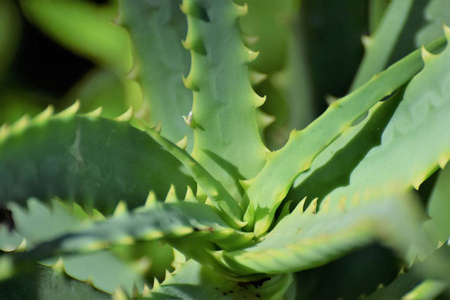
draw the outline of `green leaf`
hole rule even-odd
[[[116,255],[116,251],[101,251],[96,253],[69,255],[61,257],[57,256],[41,262],[43,264],[56,270],[62,271],[69,276],[80,281],[89,281],[91,285],[101,290],[112,294],[118,287],[122,287],[130,296],[135,286],[140,290],[143,290],[144,284],[144,272],[133,266],[139,261],[145,262],[145,259],[151,263],[151,258],[145,256],[120,258]],[[27,203],[27,212],[16,204],[11,208],[13,215],[16,229],[25,239],[25,244],[27,249],[32,249],[34,245],[38,245],[42,242],[56,238],[65,233],[87,225],[92,221],[88,219],[87,214],[75,205],[68,207],[60,201],[52,201],[51,210],[36,199],[30,199]],[[170,267],[170,261],[166,262],[165,268]],[[21,247],[21,251],[25,251],[25,247]],[[149,274],[152,278],[152,269]],[[127,251],[131,251],[130,246]],[[158,250],[163,251],[160,247]]]
[[[354,90],[366,82],[374,75],[384,69],[400,35],[405,24],[414,1],[412,0],[394,0],[389,5],[384,14],[382,19],[372,37],[364,36],[362,41],[365,48],[365,54],[351,87],[350,90]]]
[[[188,20],[188,33],[183,45],[192,52],[191,72],[185,81],[186,86],[194,91],[194,99],[190,123],[194,130],[195,143],[192,155],[204,168],[214,176],[238,202],[242,199],[243,190],[238,180],[251,178],[259,172],[265,163],[265,149],[257,128],[256,108],[264,102],[252,89],[248,74],[248,64],[257,56],[242,43],[238,19],[246,13],[246,6],[238,6],[231,0],[210,1],[196,0],[193,1],[183,1],[182,10],[186,13]]]
[[[437,55],[430,54],[424,50],[423,55],[425,62],[425,68],[411,80],[405,92],[404,97],[383,132],[380,145],[371,149],[360,163],[354,169],[351,173],[348,185],[340,187],[332,191],[325,197],[331,197],[330,204],[335,209],[339,204],[339,199],[346,198],[348,203],[351,201],[352,196],[365,189],[372,190],[395,186],[396,189],[404,191],[412,187],[419,188],[420,184],[440,166],[444,166],[450,157],[450,141],[448,135],[450,108],[450,47],[447,47],[443,52]]]
[[[86,299],[111,299],[111,296],[97,290],[87,284],[72,279],[63,273],[36,264],[32,271],[21,274],[13,278],[0,283],[0,299],[7,299],[15,300],[24,299],[65,299],[69,300]]]
[[[387,101],[379,103],[373,107],[366,118],[346,131],[315,158],[309,170],[299,175],[292,188],[285,199],[292,199],[297,203],[306,196],[310,199],[319,198],[319,203],[328,194],[338,187],[348,185],[351,173],[364,158],[371,149],[380,145],[383,132],[393,115],[403,97],[404,88],[401,88],[396,94]]]
[[[438,37],[442,34],[442,25],[445,24],[450,27],[450,2],[446,0],[429,0],[424,14],[429,23],[424,27],[417,33],[415,42],[418,47],[423,45],[429,42]]]
[[[450,282],[448,279],[448,273],[450,248],[445,245],[422,262],[415,263],[410,270],[403,274],[401,274],[392,282],[388,286],[380,288],[372,294],[367,297],[368,300],[385,299],[402,299],[406,300],[421,299],[437,299],[435,298],[445,291],[444,297],[448,297],[450,290],[449,291]],[[437,262],[441,267],[444,265],[443,271],[444,278],[434,278],[430,276],[425,276],[424,269],[429,265]],[[447,283],[446,281],[441,279],[447,279]]]
[[[363,246],[379,241],[405,254],[408,247],[416,237],[416,231],[419,226],[419,208],[413,199],[404,197],[400,198],[373,199],[368,202],[361,203],[362,199],[354,199],[354,205],[359,202],[358,206],[348,211],[334,212],[323,209],[316,213],[316,200],[303,212],[303,200],[292,213],[280,221],[273,230],[258,243],[253,246],[240,250],[228,252],[219,252],[217,256],[223,259],[223,263],[242,275],[259,274],[278,274],[308,269],[323,265]],[[419,241],[423,244],[428,241]]]
[[[50,109],[30,121],[24,118],[11,127],[3,127],[0,136],[0,203],[16,202],[23,205],[30,196],[42,199],[50,199],[54,196],[72,201],[76,201],[89,209],[94,208],[105,214],[111,214],[120,200],[124,200],[132,208],[143,204],[150,190],[153,190],[158,198],[164,198],[172,183],[179,198],[184,197],[187,185],[194,186],[194,181],[180,170],[181,166],[179,162],[162,148],[145,133],[140,131],[126,123],[102,119],[95,116],[73,116],[77,107],[73,107],[53,117]]]
[[[439,174],[437,181],[434,187],[428,203],[428,207],[427,208],[428,214],[431,218],[431,220],[425,222],[423,226],[425,227],[429,226],[433,226],[436,231],[438,240],[442,242],[447,241],[450,237],[450,220],[448,217],[448,213],[450,210],[450,165],[448,164]]]
[[[303,172],[309,169],[316,156],[321,153],[324,149],[350,127],[358,118],[362,116],[382,98],[389,95],[406,82],[422,68],[423,64],[420,50],[417,50],[378,75],[351,94],[339,100],[335,101],[325,113],[308,126],[305,130],[292,133],[290,139],[284,148],[271,154],[263,170],[253,179],[247,182],[247,196],[254,207],[250,206],[244,219],[251,225],[255,221],[255,231],[258,237],[266,232],[272,221],[276,209],[287,193],[295,178]],[[444,38],[429,44],[430,50],[436,50],[443,46]],[[433,71],[435,76],[446,72],[442,69]],[[443,117],[436,122],[447,120]],[[276,180],[273,178],[276,173]],[[254,220],[251,219],[254,214]]]
[[[229,280],[217,275],[214,271],[204,267],[193,260],[190,260],[177,269],[173,274],[160,285],[154,288],[148,297],[150,299],[182,299],[186,300],[191,299],[260,299],[294,299],[292,298],[286,298],[285,294],[288,290],[292,282],[292,278],[290,274],[286,274],[264,279],[256,282],[241,283]]]
[[[187,21],[180,9],[181,1],[152,0],[140,1],[121,0],[120,5],[120,23],[129,30],[136,52],[134,66],[131,75],[139,81],[143,90],[144,98],[143,106],[138,113],[145,120],[149,119],[150,126],[156,126],[159,122],[163,123],[161,134],[172,142],[176,142],[187,136],[188,140],[188,149],[191,150],[193,146],[193,131],[181,117],[188,115],[192,107],[192,92],[184,87],[181,74],[188,74],[190,62],[189,53],[183,47],[181,41],[185,36],[187,28]]]
[[[29,0],[20,0],[22,9],[27,17],[36,24],[50,36],[62,44],[78,54],[88,58],[101,65],[123,74],[128,71],[131,65],[131,48],[130,41],[124,29],[114,25],[112,21],[115,17],[117,13],[117,7],[115,3],[101,6],[87,1]]]

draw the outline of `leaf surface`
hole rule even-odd
[[[147,135],[126,123],[103,119],[95,116],[74,116],[71,111],[74,107],[52,117],[50,109],[30,121],[24,118],[11,127],[4,127],[0,139],[0,203],[16,202],[23,205],[30,196],[45,199],[56,197],[78,202],[89,209],[94,208],[105,214],[111,214],[120,200],[124,200],[132,208],[143,204],[150,190],[153,190],[158,198],[164,199],[172,183],[180,198],[184,196],[188,185],[194,186],[194,181],[182,172],[180,163]]]

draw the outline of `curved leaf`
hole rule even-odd
[[[255,221],[255,232],[259,236],[266,232],[270,225],[277,207],[286,195],[295,178],[310,167],[315,158],[331,143],[352,125],[358,118],[362,116],[382,98],[389,95],[422,69],[423,64],[420,50],[417,50],[379,74],[354,92],[343,98],[334,102],[326,112],[312,123],[305,130],[293,132],[287,144],[281,149],[271,154],[263,170],[253,179],[247,182],[247,196],[254,207],[250,206],[246,213],[245,220],[250,222],[250,227]],[[431,50],[440,49],[445,42],[444,37],[429,45]]]
[[[23,205],[30,196],[45,199],[57,197],[78,202],[89,209],[95,208],[106,214],[112,213],[120,199],[126,201],[129,207],[135,207],[143,204],[148,194],[149,190],[153,190],[158,198],[164,198],[173,183],[180,198],[184,196],[188,185],[194,186],[194,181],[182,172],[180,163],[162,148],[145,133],[138,130],[126,123],[102,119],[95,116],[74,116],[72,111],[77,107],[73,107],[53,117],[49,109],[29,122],[25,117],[10,128],[4,126],[0,138],[0,203],[16,202]]]
[[[183,48],[181,41],[185,36],[187,28],[187,21],[180,8],[181,1],[152,0],[142,1],[135,1],[121,0],[120,5],[120,23],[128,29],[136,51],[134,67],[131,73],[140,83],[143,90],[144,98],[143,106],[138,113],[144,119],[149,119],[151,126],[156,126],[160,121],[162,125],[161,134],[172,142],[176,142],[187,136],[188,140],[188,150],[193,148],[193,132],[181,116],[187,116],[192,106],[192,92],[183,86],[182,75],[188,72],[190,63],[189,52]]]
[[[384,69],[399,37],[406,22],[409,12],[411,9],[414,1],[410,0],[394,0],[389,5],[385,12],[381,21],[372,37],[367,36],[363,37],[363,43],[365,47],[365,54],[351,87],[350,90],[354,90],[366,82],[374,75]]]
[[[292,278],[290,274],[281,275],[270,278],[266,278],[258,282],[240,283],[226,279],[217,275],[214,271],[204,267],[192,260],[190,260],[177,269],[173,274],[160,285],[153,288],[147,299],[208,299],[272,299],[294,299],[292,298],[287,298],[286,294],[292,282]]]
[[[354,250],[378,240],[392,247],[401,252],[405,253],[408,247],[416,239],[416,231],[420,223],[418,216],[419,207],[411,199],[397,198],[388,199],[364,203],[346,212],[326,212],[324,209],[315,214],[316,201],[312,203],[306,210],[302,212],[303,200],[292,213],[280,221],[274,229],[259,243],[253,246],[240,250],[228,252],[220,252],[216,255],[222,259],[224,264],[233,269],[242,275],[247,275],[260,273],[267,274],[278,274],[308,269],[323,265],[340,257]],[[353,199],[354,205],[363,199]]]
[[[242,199],[243,191],[238,180],[252,178],[260,171],[265,162],[265,148],[259,135],[256,114],[256,108],[264,102],[252,89],[249,78],[247,64],[255,58],[256,54],[245,47],[241,39],[238,19],[246,13],[246,6],[239,7],[231,0],[209,1],[201,0],[183,1],[182,8],[188,19],[188,32],[184,45],[187,49],[191,50],[192,61],[190,74],[185,81],[186,86],[194,91],[194,99],[190,123],[194,130],[195,143],[192,155],[207,171],[213,175],[238,202]]]
[[[443,167],[450,158],[450,140],[449,135],[450,121],[448,117],[450,113],[450,47],[447,47],[443,52],[437,55],[430,54],[424,50],[423,55],[425,62],[425,67],[419,74],[412,79],[405,92],[404,97],[383,132],[380,145],[371,149],[364,158],[354,169],[351,173],[348,185],[340,187],[332,191],[326,196],[331,198],[330,205],[335,208],[339,205],[339,199],[346,198],[350,202],[353,195],[365,189],[381,189],[394,186],[397,190],[404,191],[412,187],[418,189],[421,183],[440,166]]]

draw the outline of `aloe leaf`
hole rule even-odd
[[[425,12],[425,18],[430,22],[425,26],[417,33],[415,41],[416,46],[421,46],[431,41],[441,35],[442,31],[442,25],[445,24],[450,27],[450,2],[445,0],[429,0]]]
[[[149,241],[164,239],[177,239],[192,234],[220,244],[222,240],[228,240],[228,244],[234,244],[241,247],[252,241],[253,233],[244,233],[231,229],[211,207],[205,204],[185,201],[163,203],[154,201],[133,212],[115,216],[111,219],[93,224],[83,229],[79,229],[52,241],[48,241],[41,245],[34,251],[38,255],[48,256],[47,251],[68,253],[82,251],[91,251],[105,248],[112,244],[131,244],[138,240]],[[45,253],[39,253],[41,248]]]
[[[294,199],[298,202],[305,197],[312,199],[319,198],[319,203],[328,194],[338,187],[348,185],[350,176],[355,167],[360,163],[371,149],[380,145],[383,132],[391,119],[403,97],[404,88],[401,88],[396,94],[387,101],[379,103],[373,107],[366,118],[346,131],[315,158],[310,168],[296,179],[292,189],[288,192],[287,199]]]
[[[366,82],[374,75],[384,69],[393,50],[400,34],[405,24],[410,10],[413,4],[414,0],[394,0],[389,5],[385,12],[381,21],[374,33],[371,37],[367,36],[363,37],[363,42],[365,49],[365,54],[351,87],[350,90],[354,90]]]
[[[100,6],[94,3],[83,1],[28,0],[21,0],[22,9],[29,19],[36,24],[50,36],[73,51],[121,74],[127,72],[131,65],[131,47],[129,39],[124,29],[116,26],[112,22],[117,13],[117,4],[111,4]]]
[[[201,165],[184,150],[164,138],[155,130],[144,126],[148,134],[164,148],[180,161],[185,166],[196,181],[209,198],[214,206],[218,209],[223,219],[227,221],[232,227],[239,228],[243,227],[245,223],[241,221],[242,212],[236,201],[228,192],[221,183],[215,178]]]
[[[136,53],[134,67],[130,75],[137,79],[143,90],[143,106],[138,113],[144,119],[149,119],[152,126],[162,123],[162,135],[173,142],[181,140],[186,135],[188,139],[188,149],[191,150],[193,146],[193,132],[181,116],[187,116],[192,106],[192,92],[184,87],[181,74],[188,74],[190,64],[189,53],[183,47],[181,41],[185,36],[187,28],[187,21],[180,9],[181,1],[148,0],[144,1],[130,1],[124,0],[119,2],[120,6],[120,23],[127,28],[133,41]]]
[[[369,0],[369,29],[371,33],[375,32],[376,28],[378,27],[389,4],[389,0]]]
[[[348,185],[340,187],[330,192],[326,197],[331,197],[331,207],[337,207],[339,199],[346,197],[349,203],[352,196],[363,189],[383,188],[395,185],[396,189],[406,190],[412,187],[419,188],[420,184],[440,166],[443,167],[450,158],[450,141],[448,137],[450,102],[448,87],[450,86],[450,48],[448,48],[438,55],[433,55],[423,50],[425,65],[423,71],[413,78],[405,92],[404,97],[383,133],[380,145],[371,150],[351,173]]]
[[[185,194],[187,185],[195,186],[193,180],[180,170],[181,164],[162,148],[145,133],[134,128],[127,123],[102,119],[94,115],[86,116],[75,116],[76,106],[53,116],[50,108],[30,121],[25,117],[10,127],[3,127],[0,136],[0,203],[5,204],[12,201],[23,205],[29,197],[37,197],[41,199],[50,199],[55,196],[80,203],[88,209],[94,208],[106,214],[112,213],[119,200],[125,200],[130,208],[143,204],[148,194],[149,190],[153,190],[158,198],[164,198],[173,183],[180,198]]]
[[[334,102],[325,113],[308,126],[305,130],[293,132],[285,147],[271,154],[263,170],[253,179],[247,182],[247,196],[254,205],[247,210],[245,220],[251,223],[253,214],[256,223],[255,231],[259,237],[270,227],[276,209],[287,193],[295,178],[300,174],[310,168],[311,164],[317,155],[321,153],[325,148],[345,131],[360,117],[384,97],[389,95],[416,74],[423,66],[421,51],[417,50],[379,74],[354,92],[343,98]],[[446,41],[443,37],[427,46],[431,50],[440,49]],[[439,70],[434,70],[440,76]],[[277,179],[273,179],[275,174]]]
[[[118,208],[114,218],[75,229],[70,230],[69,233],[56,238],[47,239],[23,254],[18,253],[13,256],[15,265],[26,265],[29,260],[40,260],[62,254],[69,254],[86,253],[119,245],[132,245],[139,241],[149,242],[164,239],[170,243],[174,242],[175,247],[180,246],[180,251],[185,252],[184,249],[197,249],[204,255],[200,255],[196,252],[187,251],[189,255],[194,254],[194,258],[199,260],[207,265],[213,263],[216,270],[221,269],[230,276],[233,276],[231,272],[226,270],[217,263],[205,249],[214,250],[213,243],[224,249],[234,249],[253,244],[253,233],[244,233],[231,229],[211,207],[204,204],[185,201],[179,202],[157,202],[153,195],[149,197],[146,205],[131,213],[123,212]],[[190,236],[186,247],[181,243],[176,243],[176,239]],[[193,239],[197,239],[196,244],[204,244],[209,247],[192,247]]]
[[[444,242],[450,238],[450,221],[448,217],[448,213],[450,210],[450,165],[447,165],[440,173],[429,200],[427,210],[431,220],[429,220],[424,223],[424,227],[431,226],[435,228],[438,240]]]
[[[69,300],[86,299],[111,299],[111,296],[97,290],[90,285],[70,278],[62,272],[36,265],[30,272],[24,273],[6,281],[0,282],[0,298],[5,299],[65,299]]]
[[[192,260],[185,263],[172,274],[161,284],[153,288],[150,293],[145,299],[206,299],[286,299],[285,294],[292,282],[292,276],[288,274],[267,278],[258,282],[240,283],[228,280],[218,275],[213,271],[203,266]]]
[[[434,278],[430,277],[426,278],[423,273],[423,268],[428,264],[433,263],[433,259],[436,259],[437,255],[441,254],[442,256],[437,258],[445,257],[445,260],[438,260],[438,263],[446,265],[444,270],[448,271],[448,257],[450,248],[447,246],[443,246],[425,260],[422,262],[415,263],[412,268],[405,273],[398,276],[395,280],[385,287],[381,287],[376,291],[367,297],[368,300],[385,299],[402,299],[406,300],[421,299],[434,299],[445,291],[446,293],[442,296],[448,296],[450,292],[449,287],[450,281],[441,280],[444,278]],[[447,278],[448,280],[448,274],[445,274]]]
[[[379,199],[375,201],[363,202],[361,198],[353,201],[360,204],[351,210],[344,212],[345,207],[339,212],[328,212],[324,209],[316,213],[316,200],[303,211],[304,199],[292,213],[280,221],[274,229],[258,244],[241,250],[219,253],[223,259],[223,263],[242,275],[247,275],[260,273],[269,274],[277,274],[308,269],[323,265],[363,246],[379,241],[405,254],[409,245],[415,240],[416,231],[419,226],[419,207],[412,199],[396,198]],[[420,243],[427,243],[426,239]]]
[[[161,263],[165,263],[163,272],[170,267],[170,261],[164,260],[153,264],[153,259],[147,255],[143,255],[136,257],[128,257],[118,256],[119,252],[114,248],[107,251],[102,251],[92,254],[80,254],[57,257],[40,262],[40,264],[50,267],[80,281],[89,282],[89,284],[105,292],[112,293],[120,286],[130,295],[135,287],[141,291],[144,287],[144,275],[152,278],[160,270],[156,269],[162,267]],[[85,226],[91,222],[86,213],[79,207],[75,205],[69,207],[58,201],[52,201],[51,210],[36,199],[30,199],[27,203],[27,211],[15,204],[11,208],[14,219],[15,228],[25,239],[17,251],[23,251],[27,249],[32,249],[34,245],[53,239],[64,233],[72,231],[81,226]],[[139,261],[144,264],[146,260],[151,265],[149,269],[135,268]],[[171,251],[158,247],[158,251]],[[153,249],[147,247],[147,251]],[[160,259],[164,257],[159,255]],[[155,253],[155,249],[151,253]]]
[[[238,19],[246,13],[246,6],[240,7],[230,0],[211,1],[195,0],[183,1],[182,10],[186,13],[188,21],[188,33],[183,45],[191,51],[192,62],[190,74],[185,81],[186,86],[194,91],[194,99],[192,113],[189,122],[194,129],[195,144],[192,156],[225,187],[230,194],[238,201],[242,198],[243,191],[238,180],[252,178],[261,170],[265,161],[265,149],[258,132],[256,113],[256,107],[262,105],[263,101],[252,89],[248,74],[248,65],[257,55],[245,47],[241,39],[238,24]]]

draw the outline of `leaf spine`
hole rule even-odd
[[[367,35],[364,35],[361,37],[361,41],[363,45],[366,50],[370,47],[373,41],[373,38]]]
[[[150,191],[145,203],[145,207],[151,207],[157,204],[157,200],[156,195],[154,192],[155,191]]]
[[[133,115],[133,108],[131,105],[130,108],[125,112],[121,115],[113,119],[119,122],[128,122],[132,119]]]
[[[10,131],[13,132],[20,132],[24,130],[29,124],[30,123],[30,119],[28,115],[24,115],[15,123],[10,127]]]
[[[308,206],[305,212],[306,213],[312,214],[316,214],[317,210],[317,204],[318,198],[314,198],[316,199],[313,199],[311,203]]]
[[[151,290],[149,286],[145,283],[144,282],[144,286],[142,291],[141,296],[146,297],[150,296]]]
[[[27,248],[27,243],[25,237],[16,249],[15,252],[24,252]]]
[[[177,142],[176,143],[176,144],[180,149],[185,150],[186,150],[188,142],[187,136],[184,136],[182,139]]]
[[[63,272],[64,270],[64,264],[63,259],[64,258],[60,257],[58,259],[51,267],[54,271],[59,272]]]
[[[86,117],[92,118],[96,118],[100,117],[100,116],[102,112],[103,108],[101,106],[96,109],[92,111],[85,114]]]
[[[248,7],[247,3],[245,3],[242,5],[237,4],[233,2],[234,6],[236,9],[237,14],[238,18],[242,17],[248,14]]]
[[[178,202],[178,200],[176,194],[175,187],[172,183],[167,194],[165,201],[167,203],[174,203]]]
[[[426,63],[432,60],[436,55],[432,54],[427,50],[426,49],[424,46],[422,46],[421,51],[421,55],[424,62]]]
[[[151,129],[153,130],[157,133],[161,133],[162,128],[162,124],[161,121],[159,121],[156,126],[155,126]]]
[[[78,111],[80,107],[80,101],[78,100],[76,100],[72,105],[67,108],[56,115],[56,117],[61,118],[69,118],[75,116]]]
[[[120,200],[116,207],[114,211],[113,216],[119,216],[124,214],[128,211],[126,202]]]
[[[112,295],[113,300],[128,300],[128,298],[124,290],[120,287],[119,288],[118,286]]]
[[[188,76],[189,77],[184,77],[184,75],[182,75],[182,80],[185,87],[193,91],[198,92],[200,91],[200,88],[194,82],[193,76],[192,69],[191,72]]]
[[[4,138],[9,134],[10,130],[9,131],[9,127],[6,123],[4,124],[0,127],[0,140]]]
[[[155,276],[152,289],[158,289],[160,286],[160,284],[157,278]]]
[[[304,207],[307,197],[304,197],[297,205],[294,209],[292,213],[302,214],[304,211]]]
[[[43,123],[49,119],[53,114],[54,113],[54,109],[52,105],[49,105],[46,109],[33,118],[33,123],[35,124],[39,124]]]
[[[264,104],[266,100],[266,96],[262,97],[258,96],[255,92],[253,99],[253,102],[255,107],[259,107],[263,105]]]
[[[444,23],[443,26],[444,33],[448,41],[450,41],[450,27],[448,26]]]

